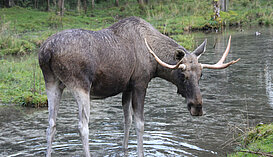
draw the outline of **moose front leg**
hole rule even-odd
[[[137,137],[137,145],[138,157],[142,157],[144,156],[143,143],[144,125],[144,100],[146,93],[146,88],[144,89],[134,89],[133,92],[132,97],[132,105],[134,114],[134,118],[136,127]]]

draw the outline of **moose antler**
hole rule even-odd
[[[230,35],[227,47],[222,57],[217,63],[213,65],[207,64],[201,64],[202,68],[215,69],[222,69],[226,68],[231,65],[237,63],[240,59],[240,58],[236,60],[234,60],[230,62],[223,64],[223,63],[225,60],[230,50],[231,38],[231,37]]]
[[[175,65],[171,65],[166,63],[159,59],[156,55],[151,49],[147,42],[146,38],[144,38],[145,42],[146,45],[149,51],[154,57],[158,63],[164,67],[171,69],[176,69],[180,68],[184,70],[186,69],[186,65],[184,64],[182,64],[182,59]]]

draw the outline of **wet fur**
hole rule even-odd
[[[52,143],[56,130],[56,119],[59,103],[63,89],[66,87],[71,90],[79,106],[79,131],[81,136],[84,149],[84,155],[89,156],[88,132],[89,132],[88,126],[90,105],[89,96],[96,98],[104,98],[122,93],[122,102],[125,122],[124,125],[124,140],[123,145],[126,150],[128,146],[128,139],[130,126],[132,122],[132,114],[134,116],[136,127],[138,143],[138,156],[144,156],[143,147],[144,117],[143,109],[144,107],[144,100],[148,84],[152,78],[159,77],[167,80],[175,84],[178,88],[178,92],[187,98],[195,99],[200,92],[198,85],[201,73],[200,67],[193,67],[192,63],[198,62],[195,55],[188,53],[186,49],[167,36],[163,35],[154,28],[147,22],[142,19],[135,17],[131,17],[122,20],[108,28],[98,31],[91,31],[79,29],[66,30],[49,37],[41,47],[39,54],[39,62],[44,76],[49,103],[49,126],[47,132],[47,139],[48,145],[47,152],[47,156],[51,155],[52,148]],[[179,70],[171,70],[158,65],[154,58],[149,52],[144,42],[145,37],[155,53],[164,61],[168,63],[174,64],[181,58],[175,55],[177,48],[186,53],[184,63],[193,68],[197,73],[193,75]],[[186,76],[191,78],[190,82],[185,81]],[[192,86],[194,89],[189,90]],[[197,93],[194,92],[197,88]]]

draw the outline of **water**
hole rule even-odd
[[[248,125],[252,126],[260,122],[264,123],[273,122],[273,87],[272,83],[273,61],[273,28],[258,28],[262,35],[256,37],[254,34],[256,30],[252,29],[242,32],[233,31],[221,34],[206,34],[196,35],[199,44],[205,38],[209,39],[206,53],[200,58],[200,62],[205,63],[215,63],[221,56],[226,46],[228,35],[232,35],[232,46],[231,51],[227,59],[228,61],[239,58],[242,58],[238,63],[224,70],[214,70],[204,69],[200,86],[203,96],[205,115],[201,117],[191,117],[186,106],[184,98],[176,94],[176,87],[170,83],[160,79],[155,79],[150,83],[145,102],[145,129],[144,140],[145,156],[225,156],[226,153],[233,151],[234,145],[229,145],[229,142],[233,135],[235,126],[244,130]],[[46,148],[46,138],[47,119],[48,113],[46,109],[38,109],[24,108],[16,106],[10,107],[0,106],[0,156],[44,156]],[[92,101],[91,107],[90,128],[90,141],[91,155],[96,156],[125,156],[122,150],[123,128],[123,115],[121,105],[121,95],[103,100],[98,100]],[[54,151],[52,156],[82,156],[82,147],[77,128],[77,106],[74,100],[68,92],[66,91],[62,100],[57,121],[57,132],[53,146]],[[130,134],[128,156],[136,156],[136,134],[133,126]],[[216,47],[212,47],[216,41]]]

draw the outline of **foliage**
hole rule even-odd
[[[2,50],[0,52],[1,55],[12,54],[18,54],[22,55],[31,52],[35,47],[35,45],[26,40],[20,39],[14,36],[8,35],[4,35],[0,33],[0,47]]]
[[[81,28],[96,31],[107,27],[121,19],[130,16],[138,16],[144,18],[162,33],[169,36],[177,41],[187,49],[192,50],[194,45],[194,36],[185,34],[184,32],[199,30],[204,30],[219,29],[223,26],[243,26],[251,24],[273,25],[273,1],[261,0],[236,0],[230,1],[229,11],[220,13],[221,17],[217,20],[213,20],[213,7],[210,1],[188,0],[149,0],[149,3],[140,7],[136,0],[120,1],[119,6],[115,6],[114,1],[106,0],[97,0],[94,9],[89,8],[86,14],[82,11],[76,10],[77,6],[76,1],[69,0],[65,1],[65,12],[64,16],[60,16],[52,0],[50,6],[51,12],[44,12],[47,4],[41,1],[36,1],[37,5],[33,4],[33,1],[26,0],[24,1],[14,1],[17,6],[10,8],[0,8],[0,58],[1,56],[0,65],[0,101],[4,103],[18,103],[28,105],[38,104],[38,106],[46,104],[46,98],[44,94],[44,89],[41,77],[41,72],[37,64],[37,60],[34,56],[41,44],[51,35],[59,31],[66,29]],[[8,55],[18,55],[18,59],[6,59]],[[90,6],[90,1],[87,1],[87,5]]]
[[[272,157],[273,155],[272,153],[273,149],[273,144],[272,146],[273,140],[273,123],[269,124],[260,124],[248,132],[242,135],[240,149],[234,154],[228,155],[228,157],[239,157],[244,156],[249,157],[253,157],[270,154]]]
[[[232,25],[237,25],[241,26],[248,25],[257,25],[255,24],[265,25],[270,26],[268,25],[273,25],[273,13],[272,15],[273,9],[273,1],[263,0],[237,0],[235,1],[231,1],[230,8],[231,11],[232,9],[232,12],[228,12],[228,14],[224,16],[223,20],[226,21],[227,24]]]
[[[47,105],[47,99],[45,95],[45,90],[43,78],[41,71],[38,65],[37,54],[34,54],[21,57],[9,59],[4,59],[0,60],[0,99],[1,103],[8,103],[8,104],[12,103],[21,104],[25,106],[40,107]]]

